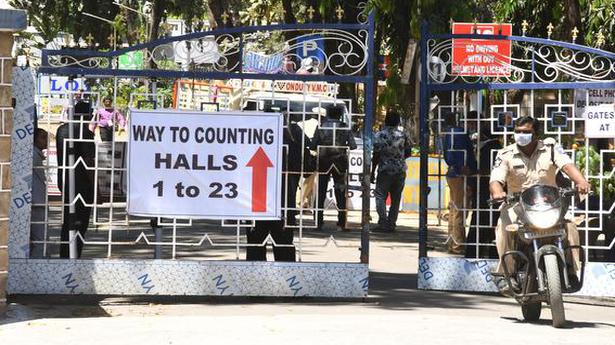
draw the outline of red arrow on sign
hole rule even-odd
[[[267,190],[267,169],[274,166],[265,152],[262,147],[259,147],[255,153],[246,165],[248,167],[252,167],[253,174],[252,177],[252,212],[266,212]]]

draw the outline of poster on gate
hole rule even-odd
[[[615,138],[615,104],[600,104],[602,105],[591,106],[587,106],[584,113],[585,123],[585,138],[606,138],[610,139]]]
[[[452,40],[452,74],[459,76],[510,76],[511,72],[511,40],[477,39],[461,39],[457,38]],[[452,32],[454,34],[502,35],[507,36],[512,35],[512,24],[486,23],[453,23]]]
[[[128,211],[130,215],[146,216],[183,217],[213,219],[244,219],[267,220],[281,219],[282,116],[276,113],[240,112],[199,112],[172,110],[146,110],[132,109],[130,122],[129,159]]]
[[[589,106],[597,106],[603,104],[615,104],[615,89],[574,89],[575,115],[577,117],[582,117],[585,112],[585,108]]]
[[[354,210],[358,211],[362,210],[362,194],[361,177],[363,173],[363,150],[358,149],[356,150],[349,150],[348,157],[349,168],[348,171],[348,182],[347,205],[347,210]],[[336,208],[337,206],[334,194],[334,184],[332,178],[328,182],[325,204],[325,208],[332,209]],[[375,211],[375,182],[370,185],[370,209]]]

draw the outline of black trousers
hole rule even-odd
[[[64,207],[64,219],[61,232],[61,241],[70,241],[69,234],[70,230],[77,230],[84,238],[88,228],[92,207],[86,207],[81,201],[77,201],[75,205],[75,215],[70,214],[70,208],[67,206]],[[60,258],[70,258],[69,243],[65,244],[61,244],[60,251]],[[79,238],[77,238],[77,258],[81,257],[83,246],[83,241]]]
[[[298,211],[294,209],[297,207],[296,202],[296,197],[298,186],[300,180],[301,174],[293,172],[289,172],[287,176],[283,177],[288,179],[287,186],[288,186],[288,190],[286,194],[286,204],[282,207],[286,209],[285,218],[286,216],[286,223],[289,225],[297,225],[296,218]]]
[[[348,169],[347,156],[344,156],[334,160],[323,160],[319,162],[318,193],[318,228],[323,227],[324,215],[324,205],[327,189],[327,185],[330,177],[332,177],[334,182],[334,194],[338,210],[338,220],[337,225],[343,228],[346,226],[346,196],[348,192],[346,177],[346,173]]]
[[[100,136],[102,141],[112,141],[113,135],[113,127],[104,127],[100,126],[99,129]]]
[[[275,261],[295,262],[295,246],[286,247],[277,245],[293,245],[293,232],[292,228],[284,228],[284,220],[275,220],[273,221],[256,221],[254,228],[248,230],[247,235],[247,242],[250,244],[262,244],[269,233],[276,244],[272,247]],[[266,261],[266,245],[256,246],[247,247],[246,256],[246,261]]]
[[[284,223],[284,219],[278,220],[255,221],[255,226],[247,231],[247,244],[259,244],[259,246],[252,246],[246,247],[246,261],[266,261],[266,245],[261,245],[269,233],[276,244],[273,245],[274,261],[281,261],[292,262],[296,261],[295,256],[295,247],[292,246],[294,233],[292,228],[285,228]],[[286,193],[286,182],[284,177],[282,180],[282,204],[287,203],[287,195],[292,193]],[[292,245],[290,246],[280,246],[278,245]]]
[[[70,215],[70,206],[64,206],[64,215],[61,233],[61,241],[70,241],[69,234],[70,230],[77,230],[84,238],[88,228],[93,207],[85,206],[93,204],[94,194],[94,172],[88,170],[80,164],[74,170],[75,185],[75,190],[71,192],[70,187],[69,179],[62,180],[61,187],[64,205],[70,204],[70,195],[74,195],[74,198],[81,197],[75,201],[75,213]],[[69,258],[69,243],[60,245],[60,258]],[[83,241],[77,237],[77,257],[81,257]],[[69,177],[70,172],[66,171],[67,177]],[[59,169],[58,174],[63,174]]]
[[[379,217],[378,222],[379,225],[387,227],[393,231],[396,227],[396,222],[398,217],[402,193],[405,185],[405,171],[400,173],[391,175],[383,173],[379,173],[376,181],[375,194],[376,209]],[[391,197],[391,206],[390,204],[388,216],[386,210],[386,199],[389,194]]]

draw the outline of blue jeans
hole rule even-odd
[[[405,183],[405,171],[397,174],[391,175],[383,173],[379,173],[377,177],[375,191],[376,207],[379,218],[378,224],[390,228],[391,230],[395,229],[397,217],[398,217],[401,196]],[[386,211],[386,200],[389,193],[391,197],[391,204],[389,210],[388,217]]]

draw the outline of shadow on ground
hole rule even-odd
[[[469,294],[445,291],[430,291],[417,289],[417,274],[402,274],[379,272],[370,272],[370,297],[366,300],[375,304],[374,307],[383,308],[393,310],[408,310],[420,308],[472,309],[480,309],[485,308],[485,301],[481,296],[491,296],[488,304],[494,304],[509,305],[514,302],[508,299],[500,297],[494,294],[479,294],[475,293]]]
[[[595,328],[604,326],[607,327],[615,328],[615,324],[600,322],[576,322],[571,320],[567,320],[565,325],[562,329],[572,329],[591,328]],[[537,321],[531,322],[526,321],[519,319],[511,317],[499,317],[502,319],[507,320],[513,323],[528,324],[552,327],[552,321],[549,319],[541,319]]]
[[[92,301],[89,302],[79,296],[70,296],[70,298],[59,296],[21,296],[17,298],[9,298],[6,315],[0,317],[0,326],[13,323],[26,322],[41,322],[40,319],[66,318],[88,318],[111,317],[100,304]]]

